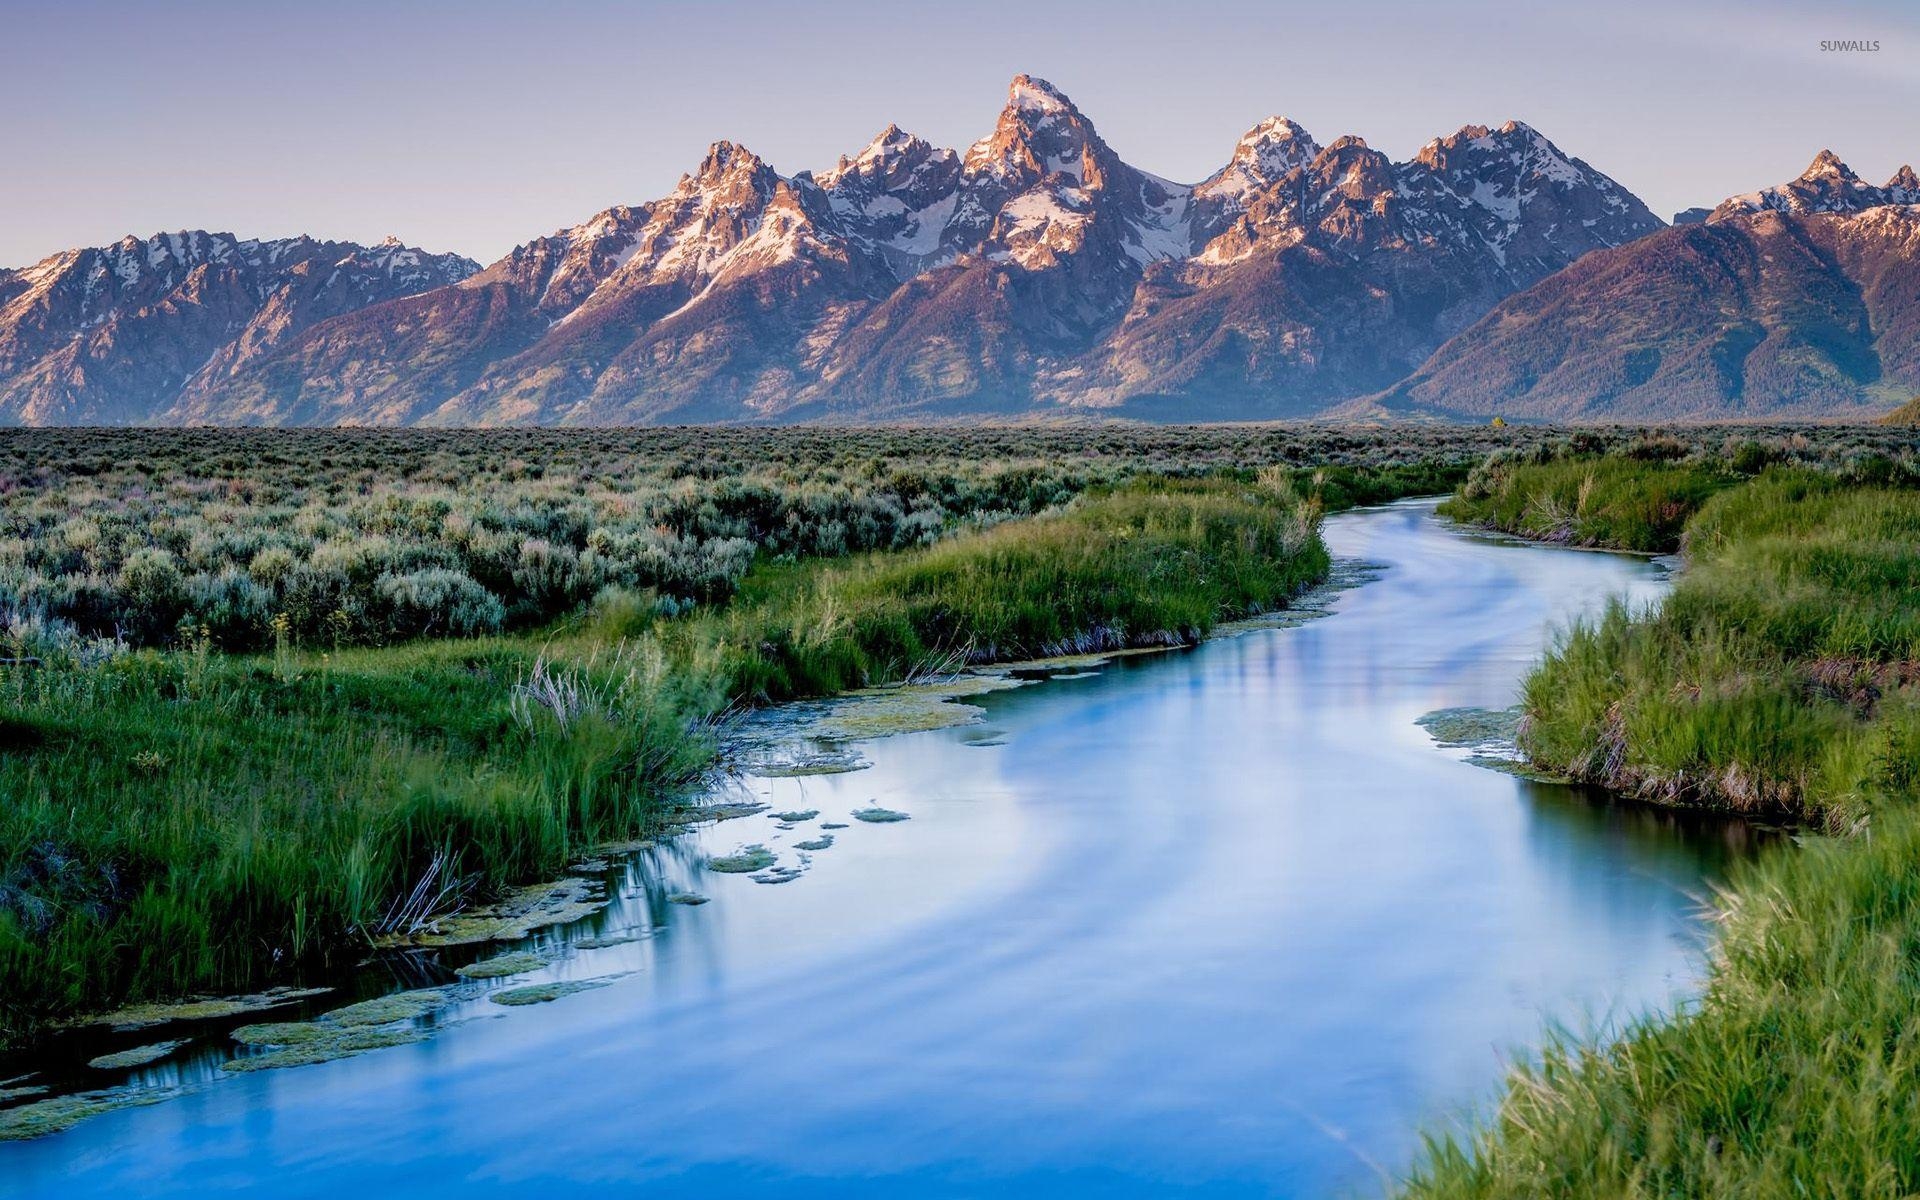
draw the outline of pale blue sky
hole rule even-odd
[[[890,120],[939,143],[960,146],[988,131],[1013,73],[1040,74],[1068,92],[1129,162],[1177,180],[1195,181],[1222,163],[1242,130],[1268,114],[1289,114],[1324,141],[1352,132],[1399,159],[1461,124],[1523,119],[1637,192],[1661,215],[1791,177],[1828,146],[1876,183],[1920,153],[1920,7],[1907,0],[1791,4],[1629,0],[1572,5],[1341,0],[1317,4],[1216,0],[1021,0],[1017,3],[803,2],[613,3],[606,0],[328,0],[324,3],[0,0],[0,265],[21,265],[60,248],[183,227],[375,240],[386,234],[489,261],[519,241],[584,219],[605,206],[657,198],[721,136],[746,144],[788,174],[856,150]],[[1820,39],[1879,39],[1879,54],[1821,53]]]

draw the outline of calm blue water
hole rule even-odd
[[[1340,598],[1333,616],[987,698],[989,724],[865,743],[869,771],[747,784],[780,807],[817,807],[831,821],[873,801],[912,814],[899,825],[851,824],[798,881],[777,887],[711,874],[695,882],[713,901],[697,909],[663,904],[660,875],[699,870],[686,852],[648,860],[608,919],[652,936],[561,962],[557,976],[635,972],[611,986],[529,1010],[473,1003],[428,1042],[320,1066],[218,1079],[183,1099],[102,1117],[54,1139],[0,1147],[0,1194],[17,1197],[521,1197],[596,1188],[651,1197],[1318,1196],[1374,1193],[1411,1159],[1420,1132],[1486,1103],[1507,1059],[1535,1044],[1548,1018],[1583,1026],[1666,1005],[1693,986],[1700,966],[1699,895],[1756,836],[1740,824],[1681,821],[1486,772],[1434,746],[1414,718],[1443,705],[1504,706],[1552,626],[1621,592],[1646,599],[1661,588],[1652,566],[1634,559],[1480,541],[1451,530],[1420,504],[1333,517],[1326,532],[1335,552],[1385,564],[1381,578]],[[707,850],[802,839],[756,816],[702,831]]]

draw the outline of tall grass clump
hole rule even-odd
[[[1893,714],[1900,713],[1920,674],[1920,491],[1854,485],[1835,475],[1780,469],[1707,500],[1687,530],[1688,567],[1658,611],[1637,617],[1616,605],[1596,622],[1572,629],[1526,683],[1525,747],[1536,760],[1583,779],[1663,802],[1789,813],[1843,828],[1865,815],[1874,765],[1885,758]]]
[[[1284,473],[1272,472],[1253,484],[1231,479],[1145,480],[1082,498],[1056,513],[958,536],[926,549],[790,573],[776,588],[748,589],[726,615],[685,632],[712,641],[735,696],[748,701],[778,700],[900,680],[939,664],[1007,660],[1143,646],[1191,644],[1221,621],[1278,606],[1325,575],[1330,561],[1318,534],[1318,503],[1298,498]]]
[[[1684,523],[1708,497],[1735,480],[1729,471],[1714,463],[1673,463],[1621,456],[1549,458],[1542,461],[1498,455],[1473,471],[1456,495],[1441,506],[1443,515],[1541,540],[1580,546],[1602,546],[1653,553],[1674,548]]]
[[[10,1040],[48,1019],[129,999],[248,987],[361,955],[395,901],[431,873],[457,895],[482,895],[506,883],[551,876],[586,845],[638,827],[662,796],[689,784],[709,760],[703,721],[716,702],[704,685],[627,649],[556,665],[529,644],[482,641],[333,654],[280,663],[212,654],[134,652],[0,673],[0,956],[0,1040]],[[562,719],[548,704],[556,686],[586,698]]]
[[[1828,833],[1739,869],[1719,898],[1721,925],[1705,995],[1673,1017],[1640,1020],[1601,1044],[1563,1038],[1516,1071],[1492,1120],[1475,1133],[1433,1139],[1404,1189],[1416,1197],[1904,1197],[1920,1190],[1920,866],[1920,492],[1899,462],[1850,460],[1824,470],[1776,466],[1707,500],[1684,530],[1689,566],[1666,601],[1648,614],[1616,608],[1570,633],[1526,683],[1524,741],[1535,759],[1656,801],[1790,812]]]

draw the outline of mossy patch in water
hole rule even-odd
[[[88,1061],[88,1067],[103,1070],[129,1069],[147,1065],[164,1058],[187,1043],[188,1039],[175,1039],[145,1045],[114,1053],[99,1056]]]
[[[1417,718],[1416,723],[1426,730],[1439,745],[1450,748],[1471,748],[1512,746],[1517,736],[1522,713],[1519,707],[1497,710],[1469,707],[1455,707],[1435,710]]]
[[[745,847],[734,854],[710,857],[706,861],[707,869],[715,872],[745,874],[762,870],[773,865],[777,857],[764,846],[756,844]]]
[[[149,1105],[171,1098],[180,1092],[175,1088],[146,1088],[128,1087],[54,1097],[0,1111],[0,1141],[27,1140],[63,1132],[86,1119],[119,1109]]]
[[[455,973],[468,979],[490,979],[531,972],[546,965],[548,960],[538,953],[518,951],[485,959],[457,968]]]
[[[331,992],[330,988],[292,989],[288,988],[235,997],[191,1000],[174,1003],[151,1003],[129,1006],[109,1013],[75,1022],[76,1025],[107,1025],[119,1030],[132,1030],[182,1022],[218,1019],[279,1007]]]
[[[376,944],[385,947],[440,947],[520,940],[538,929],[581,920],[606,908],[612,901],[599,881],[580,877],[570,877],[556,881],[517,889],[492,904],[433,919],[429,925],[410,934],[383,938]]]
[[[851,741],[864,740],[940,729],[975,723],[984,718],[985,710],[977,706],[963,703],[948,694],[906,689],[899,689],[877,693],[857,693],[818,720],[813,728],[815,736]]]
[[[1065,654],[999,664],[994,670],[998,673],[1032,676],[1036,680],[1056,678],[1059,673],[1097,674],[1099,668],[1106,666],[1117,657],[1148,652],[1157,652],[1159,648],[1145,648],[1137,650],[1125,650],[1079,654]]]
[[[818,827],[823,830],[842,830],[850,827],[847,823],[827,822],[822,822]]]
[[[877,806],[854,810],[851,815],[859,821],[870,823],[892,823],[910,819],[909,814]]]
[[[744,747],[743,760],[751,773],[763,776],[826,773],[868,765],[842,743],[974,723],[982,719],[983,709],[961,702],[966,698],[1020,686],[1027,682],[1002,671],[969,671],[933,682],[869,688],[824,700],[783,705],[758,717],[739,735]]]
[[[681,892],[667,896],[668,902],[685,906],[694,906],[703,905],[709,902],[709,898],[701,894]]]
[[[244,1045],[255,1046],[288,1046],[309,1044],[337,1036],[338,1029],[312,1022],[275,1022],[244,1025],[230,1031],[232,1039]]]
[[[1567,777],[1537,768],[1522,755],[1517,746],[1517,738],[1523,714],[1519,706],[1507,709],[1449,708],[1428,713],[1416,720],[1440,746],[1452,749],[1467,749],[1473,751],[1464,761],[1470,764],[1536,782],[1563,784],[1570,782]]]
[[[445,989],[419,989],[373,998],[323,1014],[311,1021],[246,1024],[231,1031],[231,1038],[244,1045],[288,1048],[332,1044],[364,1030],[417,1019],[444,1007],[452,998]]]
[[[771,806],[765,802],[753,801],[726,801],[690,807],[677,814],[676,820],[682,824],[695,824],[739,819],[763,813]]]
[[[1464,760],[1470,764],[1510,775],[1533,782],[1565,785],[1573,783],[1570,777],[1539,768],[1527,760],[1497,757],[1475,753]]]
[[[794,843],[795,848],[802,851],[820,851],[832,847],[835,838],[830,834],[824,834],[817,838]]]
[[[0,1085],[0,1101],[7,1101],[45,1095],[49,1089],[42,1085],[27,1085],[11,1086],[18,1083],[18,1080],[11,1080],[5,1085]]]
[[[741,770],[750,775],[765,779],[806,777],[856,772],[872,765],[864,756],[849,748],[833,746],[797,748],[783,744],[746,756],[741,763]]]
[[[596,853],[612,856],[624,856],[655,848],[658,844],[657,840],[652,838],[640,838],[608,842],[596,847]]]
[[[341,1030],[333,1036],[306,1043],[286,1046],[266,1052],[232,1059],[222,1065],[222,1070],[238,1073],[315,1064],[352,1056],[372,1050],[415,1043],[424,1039],[424,1032],[410,1028],[390,1029],[361,1027]]]
[[[782,812],[775,814],[776,819],[789,824],[810,821],[819,815],[818,810],[811,809]]]
[[[760,884],[783,884],[799,878],[803,873],[802,869],[791,867],[775,867],[749,876],[753,881]]]
[[[416,1019],[446,1005],[450,999],[441,989],[419,989],[374,998],[323,1014],[320,1020],[344,1027],[382,1025],[404,1020]]]
[[[571,995],[608,986],[617,976],[585,980],[558,981],[521,987],[494,992],[488,997],[491,1002],[506,1006],[524,1006],[549,1002]]]

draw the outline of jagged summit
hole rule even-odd
[[[833,167],[821,172],[809,173],[816,183],[830,190],[851,176],[890,176],[903,167],[910,170],[931,155],[954,156],[951,150],[937,150],[922,139],[903,130],[896,124],[890,123],[854,156],[841,155]]]
[[[1264,190],[1313,161],[1322,149],[1302,126],[1283,116],[1274,116],[1261,121],[1245,133],[1237,143],[1227,165],[1195,187],[1196,194],[1242,204],[1254,194]]]
[[[1830,149],[1822,149],[1803,173],[1789,182],[1754,192],[1731,197],[1718,206],[1710,219],[1717,221],[1767,211],[1797,215],[1820,214],[1855,214],[1884,205],[1913,203],[1920,199],[1911,168],[1903,168],[1883,188],[1876,188],[1862,179]]]
[[[681,190],[710,188],[719,184],[744,178],[750,178],[763,172],[771,173],[771,169],[759,156],[740,144],[724,139],[712,143],[697,170],[681,177]]]
[[[1846,180],[1856,178],[1850,168],[1830,149],[1822,148],[1800,178],[1804,180],[1828,176],[1836,176]]]
[[[921,140],[904,131],[896,124],[891,122],[852,160],[843,155],[839,161],[840,168],[876,160],[881,161],[904,152]]]
[[[970,146],[963,160],[967,174],[1030,184],[1050,174],[1069,174],[1086,186],[1100,187],[1119,160],[1100,138],[1093,125],[1061,91],[1044,82],[1022,74],[1015,77],[993,132]]]
[[[1019,74],[1014,77],[1009,86],[1008,105],[1019,109],[1043,112],[1066,112],[1075,111],[1072,102],[1063,92],[1047,81],[1025,74]]]

